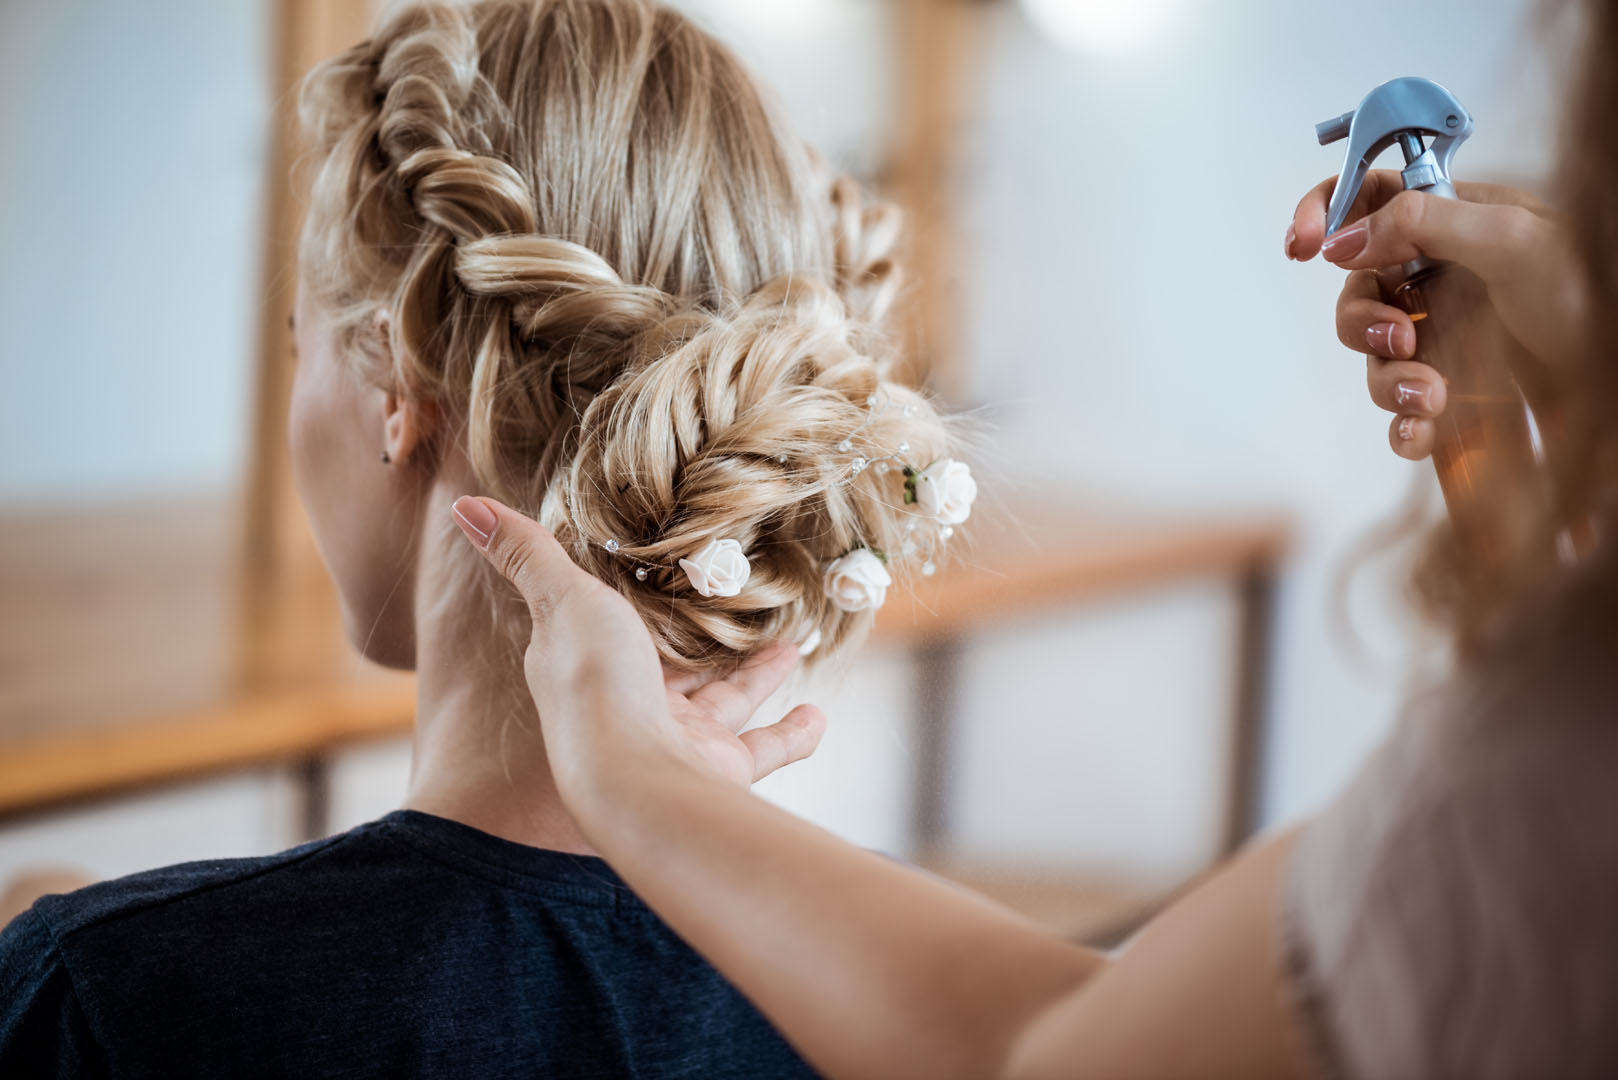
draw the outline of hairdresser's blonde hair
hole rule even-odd
[[[899,232],[892,208],[866,205],[854,183],[825,176],[807,148],[788,135],[737,58],[679,13],[648,0],[487,0],[470,6],[415,2],[395,11],[372,37],[316,67],[303,84],[299,112],[317,165],[299,259],[305,287],[333,313],[340,345],[374,382],[437,402],[486,493],[541,519],[584,567],[616,587],[642,612],[664,657],[687,669],[719,668],[773,640],[823,633],[823,653],[849,641],[870,619],[838,610],[823,593],[824,565],[860,545],[885,552],[898,577],[917,559],[914,527],[936,528],[905,509],[899,470],[851,471],[853,453],[877,459],[907,441],[909,459],[923,465],[950,452],[946,425],[923,396],[888,379],[891,357],[883,323],[898,283],[890,251]],[[739,596],[702,598],[674,565],[714,538],[741,541],[753,570]],[[367,330],[380,307],[391,310],[391,370]],[[893,402],[867,424],[869,398]],[[468,583],[480,574],[479,561],[463,555]],[[492,588],[495,611],[512,609]],[[638,581],[637,564],[660,566]],[[834,447],[852,436],[852,454]]]

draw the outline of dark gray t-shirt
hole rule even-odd
[[[1618,574],[1610,564],[1585,573],[1557,597],[1519,619],[1511,632],[1431,701],[1419,701],[1343,794],[1301,833],[1286,875],[1281,926],[1289,987],[1324,1074],[1348,1077],[1618,1077]]]
[[[0,1077],[116,1075],[122,1077],[623,1077],[760,1078],[813,1075],[765,1019],[638,900],[602,860],[525,847],[434,816],[401,810],[351,831],[266,858],[195,863],[155,870],[42,900],[0,933]]]

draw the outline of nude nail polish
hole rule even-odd
[[[1368,228],[1362,224],[1341,230],[1328,239],[1322,247],[1322,255],[1330,261],[1339,261],[1352,258],[1360,254],[1368,243]]]
[[[1373,351],[1384,356],[1393,356],[1393,333],[1397,327],[1395,323],[1389,322],[1372,324],[1366,331],[1366,339]]]
[[[481,549],[486,548],[498,524],[498,518],[481,500],[468,496],[462,496],[452,505],[452,512],[456,520],[471,541]]]
[[[1426,387],[1418,383],[1402,382],[1395,387],[1395,402],[1402,409],[1412,408],[1424,412],[1428,410],[1428,391]]]

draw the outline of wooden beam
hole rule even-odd
[[[895,40],[899,78],[896,128],[899,133],[886,184],[906,214],[908,243],[905,253],[907,285],[903,307],[907,362],[896,374],[916,386],[925,383],[947,400],[962,403],[965,394],[964,359],[958,346],[961,328],[957,319],[960,257],[955,231],[959,139],[965,103],[972,88],[980,4],[964,0],[900,0],[896,9]]]
[[[253,413],[253,432],[245,506],[245,562],[257,579],[271,584],[278,575],[315,558],[306,526],[292,486],[286,442],[286,423],[292,376],[291,337],[288,322],[295,296],[297,239],[306,203],[293,172],[300,148],[295,96],[298,80],[316,62],[364,38],[371,17],[367,0],[277,0],[273,7],[272,136],[267,175],[260,284],[261,298]]]

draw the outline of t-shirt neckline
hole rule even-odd
[[[511,887],[583,903],[646,909],[619,875],[600,857],[533,847],[493,835],[461,822],[412,809],[399,809],[377,820],[374,825],[436,860]]]

